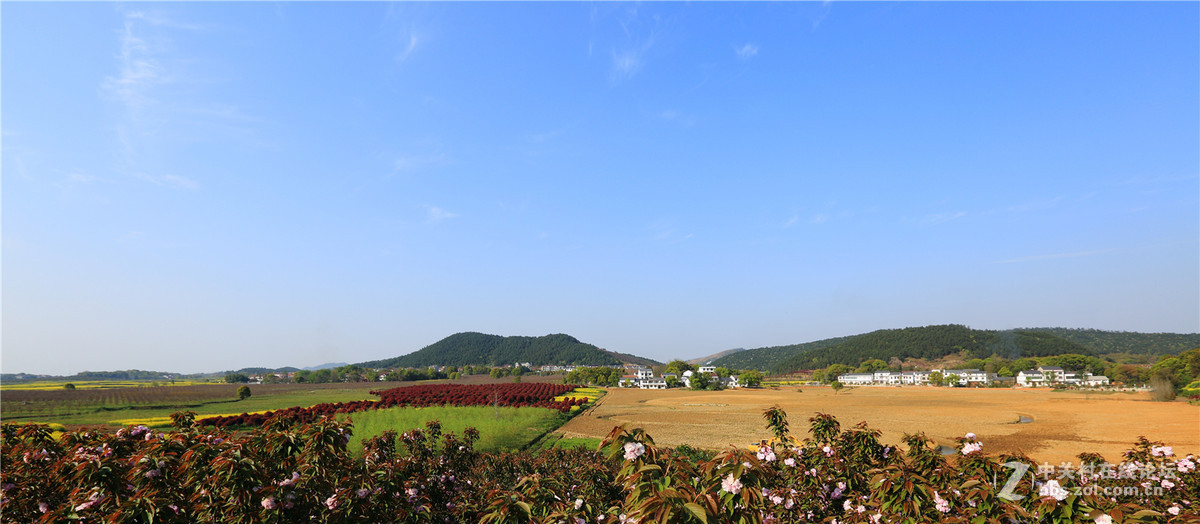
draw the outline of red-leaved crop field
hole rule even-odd
[[[233,416],[203,418],[196,422],[200,425],[223,427],[236,426],[261,426],[269,420],[281,415],[303,423],[313,422],[323,416],[397,407],[466,406],[541,407],[567,413],[574,406],[586,404],[587,397],[568,397],[562,400],[554,400],[559,396],[570,392],[579,386],[547,383],[513,383],[508,384],[474,385],[444,384],[408,386],[370,392],[380,397],[378,401],[367,400],[339,403],[323,403],[308,407],[295,407],[258,414],[244,414]]]

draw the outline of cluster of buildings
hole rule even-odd
[[[709,376],[710,383],[717,383],[726,388],[736,388],[741,386],[736,376],[721,377],[715,373],[716,366],[702,366],[696,371],[685,371],[680,375],[673,373],[664,373],[660,376],[655,377],[652,369],[644,366],[626,365],[626,369],[629,373],[622,376],[619,382],[620,387],[648,389],[668,389],[668,378],[673,378],[685,387],[690,388],[694,377],[699,374],[705,374]]]
[[[907,371],[903,372],[885,371],[877,371],[873,373],[849,373],[838,376],[838,381],[847,385],[926,385],[930,384],[930,376],[936,372],[940,372],[944,380],[949,380],[952,374],[957,377],[957,386],[983,385],[987,386],[998,380],[996,373],[989,373],[976,369],[968,369],[952,370],[936,369],[927,371]]]
[[[1077,386],[1108,386],[1110,381],[1108,377],[1101,375],[1094,375],[1089,372],[1065,372],[1062,367],[1041,366],[1035,371],[1022,371],[1017,374],[1016,380],[1018,385],[1026,387],[1039,387],[1052,386],[1057,384]]]
[[[976,369],[960,369],[954,370],[937,369],[926,371],[907,371],[903,372],[885,371],[877,371],[873,373],[849,373],[837,376],[837,381],[847,385],[930,385],[930,376],[936,372],[940,372],[944,380],[958,379],[951,385],[966,386],[987,386],[1002,380],[994,373],[989,373]],[[1086,372],[1066,372],[1061,367],[1041,366],[1036,370],[1019,372],[1016,377],[1016,384],[1025,387],[1044,387],[1058,384],[1080,386],[1106,386],[1110,383],[1107,377]]]

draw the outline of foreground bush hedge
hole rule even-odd
[[[368,441],[360,458],[345,450],[352,427],[327,417],[307,424],[278,416],[248,434],[231,434],[219,428],[198,429],[190,412],[174,415],[175,431],[156,432],[139,425],[110,434],[86,430],[53,438],[47,426],[5,424],[1,430],[0,519],[4,522],[197,522],[242,523],[314,522],[337,523],[382,522],[582,523],[675,522],[735,523],[856,522],[1195,522],[1200,483],[1194,457],[1178,458],[1169,447],[1143,439],[1114,466],[1095,454],[1082,454],[1074,469],[1040,468],[1024,456],[989,457],[973,434],[962,437],[957,455],[944,457],[924,435],[907,435],[904,450],[878,442],[878,433],[861,424],[844,431],[833,417],[821,414],[809,420],[809,436],[801,441],[790,434],[785,413],[774,407],[763,414],[776,438],[751,450],[732,448],[709,459],[703,454],[660,448],[640,429],[615,428],[596,451],[555,449],[532,453],[478,453],[472,448],[478,433],[443,434],[437,421],[399,436],[392,431]],[[1013,470],[1023,465],[1032,471],[1012,478]]]

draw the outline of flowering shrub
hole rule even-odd
[[[1142,439],[1115,465],[1094,454],[1081,454],[1079,468],[1064,472],[1019,456],[987,456],[985,443],[971,433],[959,439],[955,455],[946,456],[923,434],[905,436],[905,450],[878,442],[879,433],[861,424],[845,430],[831,415],[810,417],[807,438],[791,436],[783,411],[773,407],[763,415],[775,438],[748,450],[731,448],[707,459],[659,446],[642,429],[615,428],[597,450],[555,449],[532,452],[483,454],[473,449],[479,434],[470,428],[462,435],[444,434],[438,422],[399,435],[391,431],[367,441],[360,457],[346,451],[351,425],[326,416],[308,423],[277,416],[249,433],[229,433],[219,427],[196,426],[193,413],[174,415],[175,431],[159,432],[135,425],[110,434],[85,429],[53,438],[47,426],[5,424],[0,431],[0,521],[55,523],[70,520],[114,522],[326,522],[633,523],[783,523],[816,522],[869,523],[976,522],[1196,522],[1200,488],[1196,456],[1178,457],[1170,446]]]
[[[587,404],[587,397],[568,397],[562,400],[554,400],[556,396],[570,392],[579,386],[547,383],[513,383],[486,385],[457,385],[453,384],[408,386],[369,392],[380,397],[379,401],[364,400],[340,403],[323,403],[308,407],[296,407],[256,414],[245,414],[223,417],[210,417],[199,420],[197,424],[221,427],[240,426],[259,426],[276,417],[286,417],[305,423],[312,422],[326,416],[377,409],[408,406],[420,407],[446,405],[453,406],[483,406],[492,405],[518,407],[544,407],[566,413],[574,406]]]

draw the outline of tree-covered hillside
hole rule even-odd
[[[965,350],[970,356],[985,357],[994,354],[1007,358],[1050,356],[1064,354],[1096,355],[1097,351],[1046,332],[1022,330],[978,330],[960,325],[931,326],[881,330],[855,336],[828,339],[795,345],[753,349],[729,355],[715,361],[715,365],[748,369],[760,369],[776,374],[790,373],[797,370],[824,368],[832,364],[842,364],[854,367],[867,360],[876,359],[888,362],[894,358],[935,360]]]
[[[1049,328],[1027,328],[1023,331],[1047,333],[1081,345],[1101,354],[1118,353],[1161,355],[1175,355],[1200,346],[1200,333],[1187,334],[1167,333],[1147,333],[1116,331],[1107,331],[1092,329]]]
[[[564,334],[555,334],[538,337],[491,335],[473,332],[452,335],[413,353],[389,359],[359,363],[358,366],[370,368],[425,367],[436,365],[458,366],[469,365],[482,365],[495,366],[527,362],[535,366],[550,364],[603,365],[615,365],[621,363],[616,357],[590,344],[583,343],[572,337]]]
[[[767,371],[789,358],[807,351],[818,349],[838,344],[853,337],[839,337],[798,344],[749,349],[726,355],[713,360],[709,365],[734,369],[753,369]]]

